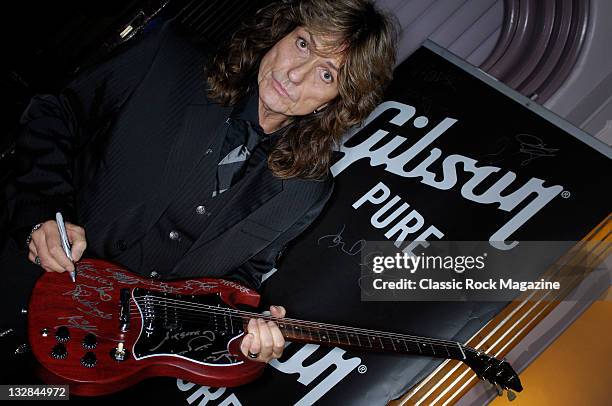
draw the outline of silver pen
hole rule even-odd
[[[58,211],[56,214],[56,221],[58,228],[60,236],[61,243],[63,248],[66,255],[70,260],[70,261],[74,262],[72,256],[71,249],[64,222],[62,214]],[[76,265],[75,267],[75,271],[70,271],[71,280],[76,283]]]

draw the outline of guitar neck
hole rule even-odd
[[[308,322],[299,320],[283,319],[275,319],[285,339],[294,342],[310,343],[329,346],[339,346],[364,351],[387,352],[428,356],[440,358],[462,360],[466,359],[465,351],[470,350],[458,342],[386,332],[319,323]]]
[[[427,356],[446,359],[466,360],[468,351],[473,353],[473,349],[454,341],[423,337],[351,327],[293,319],[289,318],[279,318],[233,309],[208,307],[209,312],[216,314],[214,324],[226,327],[230,326],[233,334],[233,327],[242,325],[244,331],[250,318],[259,318],[276,322],[285,339],[294,342],[309,343],[327,346],[336,346],[370,352],[383,352]]]

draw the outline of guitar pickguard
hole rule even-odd
[[[183,358],[206,365],[230,365],[237,364],[242,362],[231,355],[227,349],[228,343],[242,333],[242,326],[234,326],[230,318],[224,315],[221,306],[221,300],[215,295],[179,295],[137,288],[133,290],[132,296],[142,319],[142,327],[133,349],[133,355],[137,360],[149,357],[160,356],[174,356]]]

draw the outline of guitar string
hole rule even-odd
[[[168,306],[164,303],[160,301],[156,305],[171,308],[179,308],[187,310],[195,310],[195,312],[228,315],[235,314],[244,320],[252,318],[261,318],[277,322],[281,324],[301,324],[307,327],[316,327],[331,330],[338,330],[342,332],[347,331],[360,331],[366,333],[372,333],[380,335],[394,336],[404,338],[410,338],[452,346],[454,346],[458,343],[451,341],[432,338],[428,338],[403,334],[350,327],[294,319],[288,318],[279,319],[268,316],[264,316],[260,314],[226,308],[222,308],[214,306],[209,306],[209,308],[203,309],[201,304],[195,304],[191,302],[181,302],[192,306]],[[154,300],[154,296],[149,296],[149,300]],[[239,313],[246,315],[248,317],[242,317]],[[137,311],[131,314],[141,314]]]
[[[390,346],[384,347],[380,338],[387,338],[393,343],[392,337],[399,338],[403,341],[407,338],[429,343],[432,353],[423,353],[423,349],[429,348],[416,345],[421,355],[447,359],[453,359],[466,362],[465,353],[477,356],[485,356],[489,358],[486,362],[496,361],[503,362],[485,353],[459,343],[448,340],[432,339],[425,337],[414,336],[403,334],[372,330],[293,319],[286,318],[280,319],[255,313],[208,305],[204,305],[192,302],[146,295],[138,298],[142,301],[148,299],[149,301],[158,300],[151,305],[158,309],[178,309],[182,311],[194,311],[202,314],[187,313],[189,320],[201,321],[206,320],[211,321],[215,316],[228,317],[232,319],[247,320],[251,318],[260,318],[277,322],[281,324],[291,324],[295,322],[312,327],[327,326],[326,330],[335,330],[345,333],[352,330],[370,332],[379,336],[380,347],[369,342],[371,349],[391,350]],[[142,315],[134,301],[130,300],[131,315]],[[343,344],[338,335],[338,341],[330,344],[354,346],[348,338],[348,344]],[[433,345],[442,346],[446,352],[446,356],[438,350],[437,354]],[[178,306],[172,305],[168,306],[164,301],[171,301],[188,305]],[[404,341],[404,346],[408,353],[418,355],[415,350],[410,350]],[[457,351],[457,345],[461,346],[459,351],[464,357],[459,357]],[[367,350],[366,346],[360,344],[358,347]],[[451,356],[449,348],[457,354]],[[245,317],[237,313],[249,315]],[[394,351],[398,349],[393,345]],[[142,307],[147,305],[141,303]],[[185,320],[185,316],[180,319]],[[205,307],[210,309],[201,309]]]
[[[457,348],[457,344],[451,345],[442,345],[438,343],[432,344],[428,342],[426,347],[424,343],[416,343],[412,342],[411,345],[416,345],[416,349],[411,349],[407,343],[413,341],[402,339],[404,350],[401,345],[395,340],[389,337],[377,337],[377,340],[367,341],[370,345],[366,346],[366,338],[362,337],[358,341],[357,347],[385,350],[386,349],[390,350],[392,345],[395,351],[406,352],[414,354],[421,354],[427,356],[441,356],[445,358],[463,359],[458,355],[462,352]],[[333,339],[333,334],[329,334],[323,334],[323,338],[319,333],[319,340],[315,339],[318,333],[311,333],[308,326],[302,328],[301,332],[303,340],[308,340],[308,335],[314,342],[336,344],[342,346],[356,346],[355,339],[347,337],[346,343],[339,338],[344,333],[339,330],[338,340]],[[212,326],[213,324],[217,326],[220,324],[214,320],[214,316],[185,317],[170,315],[171,319],[179,321],[206,322]],[[227,330],[231,330],[233,334],[235,334],[227,322],[226,324]],[[391,344],[384,345],[386,339],[391,340]],[[240,332],[244,331],[240,320]],[[218,315],[221,318],[228,317],[224,315]],[[228,316],[235,320],[237,316]],[[325,335],[330,338],[326,341]],[[450,347],[452,353],[448,352]],[[441,345],[444,349],[439,348]]]
[[[263,318],[269,320],[278,322],[282,324],[289,324],[294,323],[306,325],[308,327],[316,327],[331,330],[335,329],[341,331],[360,331],[366,333],[372,333],[380,335],[395,336],[395,337],[416,339],[453,347],[458,343],[454,341],[408,335],[404,334],[378,331],[374,330],[314,322],[288,318],[278,319],[271,317],[267,317],[257,313],[248,312],[227,308],[199,304],[187,301],[182,301],[170,298],[164,298],[153,296],[145,296],[151,300],[158,300],[159,305],[167,306],[164,301],[170,301],[188,305],[187,307],[183,306],[182,309],[221,314],[242,314],[250,316],[242,319],[255,318]],[[169,309],[177,306],[168,306]]]
[[[308,328],[323,328],[329,330],[336,330],[343,333],[350,332],[355,332],[359,334],[368,335],[374,334],[388,339],[397,338],[404,340],[419,341],[424,344],[437,345],[451,348],[455,352],[460,343],[448,340],[444,340],[432,338],[421,337],[403,334],[387,332],[358,328],[328,324],[285,318],[279,319],[264,316],[257,313],[246,312],[227,308],[221,308],[213,306],[209,310],[203,309],[201,304],[195,304],[191,302],[180,301],[175,299],[162,298],[151,296],[147,296],[150,301],[157,300],[157,307],[176,308],[195,311],[200,313],[221,315],[233,317],[238,317],[244,320],[251,318],[260,318],[275,321],[281,324],[299,324]],[[167,305],[163,300],[176,302],[186,304],[182,306]],[[470,351],[479,352],[463,345],[461,349]],[[140,312],[136,310],[133,314],[141,315]],[[233,312],[236,316],[232,316]]]
[[[181,301],[175,299],[161,298],[148,295],[137,299],[142,299],[146,298],[150,300],[159,299],[163,299],[153,304],[153,307],[166,309],[178,309],[182,311],[193,311],[194,309],[187,306],[167,306],[163,301],[171,300],[187,304],[191,306],[196,306],[195,311],[203,314],[187,314],[195,317],[189,319],[198,321],[205,320],[211,320],[216,316],[228,316],[232,319],[246,320],[255,317],[275,321],[281,324],[291,324],[291,322],[297,322],[301,324],[323,325],[333,327],[342,333],[342,329],[349,331],[362,331],[371,332],[389,339],[393,342],[390,337],[401,338],[405,342],[405,337],[410,338],[415,338],[419,341],[434,342],[435,345],[443,346],[447,354],[446,356],[441,352],[436,353],[432,344],[431,348],[434,354],[423,354],[422,347],[416,345],[420,353],[425,356],[433,356],[439,358],[449,358],[465,362],[466,358],[457,358],[449,353],[448,347],[457,352],[457,344],[462,346],[461,353],[469,353],[477,356],[484,355],[490,358],[487,362],[492,360],[499,361],[487,354],[467,346],[464,346],[457,342],[446,340],[433,339],[396,333],[356,328],[344,326],[327,324],[294,319],[280,319],[255,313],[207,305],[197,304],[191,302]],[[130,308],[136,309],[129,314],[141,316],[141,314],[133,300],[130,300]],[[390,347],[385,348],[384,346],[379,347],[375,346],[370,341],[370,348],[375,349],[390,350]],[[408,349],[407,345],[404,345],[408,353],[416,354],[416,351]],[[236,313],[246,314],[253,317],[246,317]],[[209,310],[200,308],[203,306],[211,307]],[[343,344],[338,337],[338,345],[342,346]],[[367,349],[368,348],[359,344],[359,348]],[[344,345],[352,345],[349,338],[349,343]],[[325,328],[329,331],[333,328]],[[392,346],[396,352],[396,346]],[[142,307],[146,305],[141,303]]]
[[[449,342],[452,344],[428,343],[431,347],[424,347],[420,346],[416,343],[418,351],[421,355],[455,359],[464,361],[463,354],[468,352],[471,353],[478,354],[478,351],[471,348],[463,346],[460,350],[456,347],[461,344],[453,342]],[[213,316],[203,315],[194,315],[197,317],[180,317],[181,321],[186,320],[198,322],[202,322],[203,320],[212,321],[215,315],[227,316],[223,314],[215,314],[212,312],[205,312],[210,314],[214,314]],[[417,351],[413,349],[409,349],[405,342],[406,342],[404,335],[399,335],[396,333],[390,333],[378,331],[379,335],[389,335],[394,334],[401,338],[408,353],[417,354]],[[389,346],[385,347],[381,344],[380,346],[374,345],[370,342],[370,348],[374,349],[391,350]],[[347,343],[343,343],[338,336],[337,344],[341,346],[344,345],[350,345],[355,346],[350,341]],[[278,319],[270,318],[256,314],[254,315],[270,320],[280,322],[286,319]],[[446,356],[441,350],[436,351],[433,345],[442,346],[446,352]],[[395,350],[398,351],[393,342],[393,338],[386,336],[381,338],[390,340]],[[234,319],[238,317],[239,319],[246,320],[249,318],[229,315],[229,317]],[[430,341],[429,339],[422,337],[416,337],[421,341]],[[131,313],[140,316],[140,312],[136,311]],[[431,353],[423,353],[423,349],[433,352]],[[449,348],[456,354],[450,355]],[[358,345],[365,349],[369,348],[364,345]],[[152,305],[161,308],[163,307],[160,305]],[[324,342],[323,340],[319,339],[319,342]],[[282,324],[292,324],[290,323],[279,323]],[[331,339],[327,342],[332,343]],[[310,334],[311,338],[315,336]],[[177,308],[172,306],[169,308]],[[361,340],[357,341],[361,344]],[[458,357],[460,353],[462,356]],[[170,316],[174,318],[176,316]],[[380,337],[378,337],[380,342]]]

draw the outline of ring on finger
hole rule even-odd
[[[248,351],[248,357],[254,359],[256,359],[259,355],[259,353],[253,353],[250,351]]]
[[[41,266],[41,260],[39,256],[36,256],[34,260],[34,263],[39,266]]]

